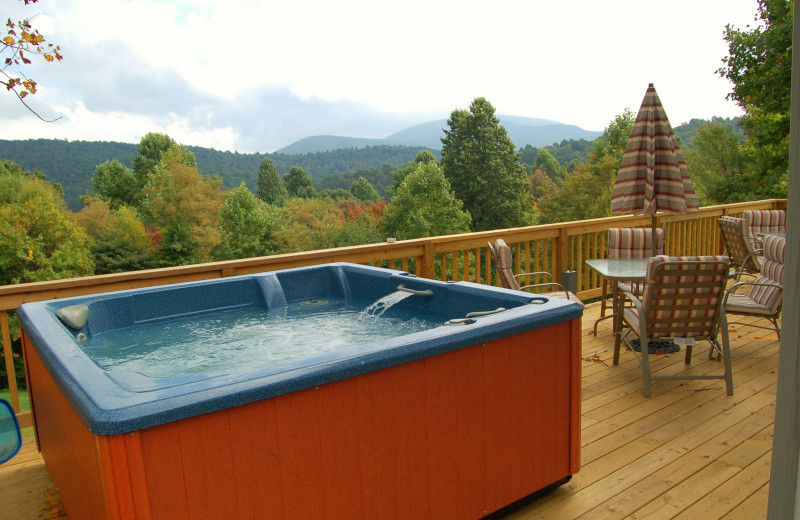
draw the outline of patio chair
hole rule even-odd
[[[745,219],[729,216],[723,216],[718,219],[718,224],[726,251],[726,255],[730,257],[731,263],[735,270],[735,281],[738,282],[743,274],[747,274],[755,276],[760,272],[760,264],[756,257],[762,253],[760,246],[757,250],[752,250],[745,233]]]
[[[503,239],[497,239],[494,245],[487,243],[494,261],[497,273],[503,287],[514,290],[531,290],[533,293],[535,289],[544,288],[555,288],[560,290],[545,293],[547,296],[552,297],[566,299],[575,301],[583,305],[579,298],[574,294],[565,289],[561,284],[552,280],[552,274],[544,271],[518,274],[513,273],[512,251]],[[520,284],[519,279],[534,276],[542,276],[552,281],[540,283],[529,284],[524,286]]]
[[[759,233],[770,232],[786,232],[786,213],[782,210],[746,210],[742,212],[742,217],[745,222],[745,235],[750,246],[750,250],[754,251],[762,248]],[[761,257],[757,258],[760,264]]]
[[[730,315],[749,316],[764,318],[770,321],[772,326],[768,327],[754,323],[728,322],[767,329],[774,329],[780,340],[780,328],[778,322],[782,308],[782,291],[786,242],[784,238],[773,236],[765,236],[764,241],[764,260],[761,267],[761,274],[753,281],[739,282],[730,287],[724,297],[723,305],[726,313]],[[742,288],[749,288],[748,294],[737,294],[736,291]]]
[[[19,450],[21,446],[21,437],[19,425],[14,410],[8,401],[0,398],[0,463],[5,462],[14,456]]]
[[[621,337],[638,358],[642,368],[644,393],[645,398],[651,395],[650,387],[653,380],[692,379],[725,379],[727,395],[733,395],[733,387],[728,330],[722,302],[729,273],[729,258],[723,256],[670,257],[662,255],[649,260],[643,299],[639,299],[629,291],[624,291],[622,295],[634,305],[623,309],[622,321],[628,328],[622,333]],[[650,374],[649,353],[649,343],[671,337],[675,343],[684,343],[686,351],[685,363],[690,364],[694,340],[706,340],[720,353],[724,363],[724,374],[699,375],[654,376]],[[627,338],[631,332],[639,336],[641,353],[637,353]],[[618,364],[620,341],[615,341],[614,364]],[[717,334],[722,329],[722,343],[717,342]]]
[[[639,258],[649,258],[652,254],[652,248],[653,232],[652,228],[609,228],[608,233],[608,241],[607,258],[612,259]],[[593,330],[596,337],[599,322],[613,317],[613,314],[606,315],[609,286],[609,281],[604,279],[602,286],[600,317],[595,323]],[[659,228],[656,231],[656,246],[657,254],[664,254],[664,230]],[[641,289],[636,285],[624,285],[622,289],[632,290],[636,295]]]

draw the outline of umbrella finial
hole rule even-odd
[[[649,83],[649,87],[647,88],[654,88],[654,83]]]

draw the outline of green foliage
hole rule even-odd
[[[24,171],[16,164],[3,160],[0,164],[0,271],[0,284],[11,284],[85,276],[93,274],[93,265],[86,233],[69,216],[59,190],[35,175]]]
[[[349,191],[356,200],[360,202],[373,202],[380,199],[380,196],[373,186],[363,177],[360,177],[350,185]]]
[[[394,146],[374,146],[363,149],[339,150],[302,155],[253,153],[247,154],[190,146],[184,148],[194,154],[199,172],[204,175],[218,175],[222,178],[224,187],[234,188],[244,181],[253,192],[257,191],[257,172],[264,158],[270,158],[278,172],[287,173],[292,165],[304,168],[317,184],[328,175],[338,180],[339,184],[319,186],[319,190],[327,188],[342,188],[346,190],[359,176],[364,176],[383,197],[389,197],[385,191],[391,184],[391,171],[413,160],[422,147]],[[14,161],[26,170],[37,169],[44,173],[51,182],[57,182],[63,186],[68,207],[74,211],[80,211],[82,197],[92,188],[90,180],[97,166],[104,162],[116,159],[125,166],[131,167],[131,157],[137,154],[136,145],[116,142],[92,142],[38,139],[13,141],[0,139],[0,157]],[[384,174],[384,165],[388,165],[388,173]],[[384,176],[386,180],[379,180],[377,176]]]
[[[741,183],[743,158],[740,149],[740,137],[732,127],[713,122],[701,125],[688,145],[683,147],[684,157],[701,205],[722,204],[748,200],[747,183]]]
[[[350,199],[339,202],[338,207],[346,220],[340,230],[333,236],[330,247],[339,247],[382,242],[384,237],[381,225],[384,211],[387,206],[385,201],[381,200],[373,203],[362,205]]]
[[[88,193],[110,203],[111,208],[117,208],[124,205],[136,205],[137,197],[140,187],[133,171],[115,159],[98,165],[91,180],[93,190]]]
[[[240,186],[230,191],[220,211],[219,226],[221,239],[219,245],[213,250],[213,255],[216,260],[224,260],[271,255],[279,252],[279,246],[273,233],[282,226],[280,210],[262,201],[252,194],[243,182]]]
[[[463,201],[465,210],[472,216],[473,230],[499,229],[525,225],[532,222],[532,204],[524,168],[505,129],[500,125],[493,106],[484,98],[476,98],[470,105],[469,111],[459,109],[452,112],[442,142],[442,168],[457,198]]]
[[[108,202],[92,197],[86,197],[84,208],[74,216],[76,222],[86,230],[91,239],[91,249],[95,263],[95,274],[104,274],[139,270],[158,267],[158,261],[150,234],[138,217],[136,209],[129,206],[122,206],[112,210]]]
[[[387,236],[393,236],[399,239],[406,239],[460,233],[469,231],[470,215],[462,209],[463,203],[455,197],[448,182],[439,166],[435,163],[418,163],[414,169],[401,184],[384,214],[383,226]]]
[[[161,267],[167,267],[185,265],[196,263],[201,261],[198,251],[198,242],[193,233],[190,225],[177,215],[169,222],[164,233],[160,250],[159,257]]]
[[[541,170],[555,181],[556,180],[563,179],[564,175],[564,171],[559,163],[551,153],[546,149],[542,149],[537,155],[532,167],[534,172],[537,170]]]
[[[221,179],[202,176],[195,167],[184,164],[181,150],[171,149],[166,154],[163,160],[148,177],[146,185],[142,189],[139,211],[143,221],[147,226],[156,228],[160,233],[171,227],[174,235],[179,237],[183,225],[188,226],[197,243],[196,257],[204,261],[210,259],[210,252],[219,242],[218,214],[225,195],[221,188]]]
[[[567,173],[562,182],[557,186],[545,184],[540,187],[541,197],[538,204],[538,208],[540,212],[540,223],[549,223],[582,220],[610,216],[610,202],[614,181],[619,170],[620,160],[611,155],[606,155],[598,159],[593,160],[576,167],[572,173]]]
[[[540,223],[562,222],[604,217],[610,215],[610,198],[625,148],[636,117],[629,109],[625,109],[622,114],[616,116],[598,139],[594,142],[592,155],[588,161],[575,167],[573,171],[568,173],[558,185],[540,183],[538,187],[540,197],[538,203]]]
[[[151,132],[142,137],[137,147],[138,155],[132,158],[132,167],[140,186],[144,186],[147,181],[147,177],[155,172],[155,170],[161,163],[166,154],[171,151],[176,161],[190,167],[195,167],[196,165],[194,154],[176,143],[172,138],[165,134]]]
[[[283,178],[283,182],[287,192],[290,197],[309,198],[313,198],[316,194],[311,177],[307,174],[303,168],[294,166],[290,170]]]
[[[764,25],[747,30],[736,29],[730,25],[726,26],[724,38],[729,48],[729,56],[723,58],[724,66],[718,70],[719,74],[733,82],[733,91],[727,96],[743,108],[746,114],[740,120],[746,136],[743,150],[748,166],[741,179],[757,190],[750,195],[757,197],[786,197],[785,181],[788,177],[791,78],[793,14],[793,0],[758,0],[758,15]]]
[[[636,115],[627,107],[622,113],[617,115],[614,119],[604,131],[602,136],[596,139],[593,144],[592,155],[594,156],[589,160],[599,160],[608,155],[617,158],[621,161],[636,119]]]
[[[269,158],[264,158],[261,163],[258,170],[257,185],[257,190],[256,194],[259,199],[268,204],[280,206],[288,196],[286,189],[277,171],[272,162]]]

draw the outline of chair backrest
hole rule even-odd
[[[497,239],[493,248],[491,243],[488,245],[494,260],[497,272],[503,287],[516,290],[520,289],[520,285],[514,275],[512,267],[513,263],[512,251],[503,239]]]
[[[772,284],[770,285],[753,285],[749,294],[750,298],[757,303],[763,305],[775,313],[782,305],[784,262],[785,264],[785,238],[774,236],[764,236],[764,258],[761,269],[761,274],[756,278],[755,284]]]
[[[746,237],[753,251],[760,248],[760,242],[758,238],[758,233],[769,232],[786,231],[786,213],[782,210],[746,210],[742,212],[742,217],[745,221],[745,229]]]
[[[729,258],[725,256],[695,256],[673,257],[661,255],[650,259],[647,270],[646,285],[642,302],[646,317],[648,337],[681,337],[706,339],[714,337],[720,317],[721,302],[724,294],[728,277]]]
[[[612,259],[641,258],[647,258],[652,256],[653,231],[652,228],[610,228],[608,231],[608,247],[607,258]],[[659,228],[656,231],[656,254],[664,254],[664,230]]]
[[[761,269],[755,257],[752,253],[751,246],[746,238],[745,229],[745,219],[729,216],[723,216],[718,219],[718,224],[727,253],[730,255],[731,263],[743,270],[750,272],[756,272]]]

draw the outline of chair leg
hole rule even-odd
[[[644,397],[651,397],[651,383],[649,367],[649,341],[645,338],[640,337],[641,353],[641,364],[643,376]]]
[[[732,366],[729,343],[729,335],[726,326],[722,332],[722,353],[724,366],[727,395],[732,396],[733,394]]]

